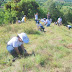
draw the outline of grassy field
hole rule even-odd
[[[0,72],[67,72],[65,71],[70,72],[72,72],[72,47],[70,47],[70,45],[72,42],[72,29],[70,30],[69,30],[64,26],[59,27],[56,25],[54,26],[53,22],[50,27],[45,27],[45,31],[46,31],[45,33],[43,32],[38,31],[34,21],[33,20],[29,20],[25,23],[19,24],[6,25],[2,27],[0,27]],[[35,53],[35,57],[34,55],[26,57],[27,58],[23,57],[21,59],[17,59],[15,62],[9,61],[9,59],[11,60],[12,58],[12,57],[8,52],[6,49],[6,45],[9,40],[13,37],[17,35],[19,33],[23,32],[27,33],[28,36],[30,40],[29,44],[24,44],[24,45],[29,53],[31,53],[33,50]]]

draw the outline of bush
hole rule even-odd
[[[32,1],[28,0],[24,1],[25,0],[21,0],[21,1],[17,3],[15,2],[8,2],[5,6],[5,17],[7,14],[7,18],[6,16],[4,21],[6,24],[6,20],[8,24],[10,21],[10,23],[14,23],[16,21],[16,17],[21,20],[21,18],[25,15],[29,18],[33,18],[34,17],[34,13],[38,12],[40,15],[40,16],[44,16],[45,15],[42,9],[39,9],[39,6],[37,2],[33,0],[34,1],[30,0]]]
[[[0,25],[2,25],[4,20],[4,12],[0,12]]]

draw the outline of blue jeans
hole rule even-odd
[[[47,27],[51,25],[49,24],[46,25]]]
[[[37,24],[37,22],[39,20],[35,20]]]
[[[41,30],[42,28],[44,32],[44,27],[43,26],[39,26],[41,27]]]
[[[7,48],[8,52],[15,58],[16,57],[18,57],[18,55],[16,51],[13,47],[8,45]],[[24,52],[21,47],[20,45],[18,48],[18,49],[21,55],[24,55],[22,54],[27,52],[24,48]]]

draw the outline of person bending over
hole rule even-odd
[[[39,21],[38,19],[37,24],[38,22],[38,29],[41,31],[45,32],[44,29],[45,29]]]
[[[26,33],[22,33],[18,34],[15,38],[14,36],[10,41],[8,41],[7,45],[7,49],[11,55],[15,58],[16,57],[18,57],[22,55],[27,54],[28,55],[27,51],[26,50],[23,45],[24,43],[28,43],[29,42],[29,38],[27,37]]]
[[[72,27],[71,25],[70,25],[65,26],[69,29],[71,29]]]

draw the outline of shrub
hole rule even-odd
[[[0,12],[0,25],[2,25],[4,20],[4,12]]]
[[[5,6],[5,18],[4,22],[6,23],[7,20],[7,23],[15,23],[16,19],[16,17],[21,20],[21,19],[24,14],[29,18],[33,18],[34,17],[34,13],[38,12],[40,15],[40,16],[44,16],[45,15],[42,9],[39,9],[39,6],[37,2],[33,0],[29,1],[31,0],[25,0],[27,1],[22,0],[17,3],[15,2],[8,2]],[[17,1],[19,0],[15,0]],[[7,18],[6,16],[7,14]]]

